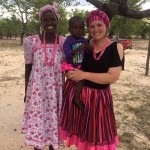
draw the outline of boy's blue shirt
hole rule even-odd
[[[73,38],[72,36],[68,36],[65,41],[63,45],[63,48],[65,55],[67,63],[72,64],[76,69],[80,64],[81,66],[81,63],[83,59],[83,51],[81,52],[79,52],[73,56],[71,53],[72,51],[73,50],[80,46],[82,44],[87,45],[85,44],[89,44],[88,43],[86,39],[82,37],[78,39]]]

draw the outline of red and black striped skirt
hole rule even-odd
[[[84,105],[84,110],[79,110],[76,106],[72,101],[74,96],[75,88],[75,84],[73,81],[67,80],[64,86],[63,95],[63,101],[61,114],[60,121],[60,139],[62,140],[66,140],[66,143],[67,147],[71,147],[69,146],[74,145],[79,149],[77,150],[115,150],[118,143],[118,139],[116,126],[112,99],[111,92],[109,87],[105,89],[97,89],[91,88],[84,86],[81,93],[80,98],[80,99]]]

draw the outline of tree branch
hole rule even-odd
[[[127,6],[127,1],[129,0],[119,0],[122,2],[119,4],[126,6]]]
[[[92,4],[99,9],[102,10],[103,4],[103,3],[97,0],[85,0],[88,2]]]
[[[99,9],[104,11],[104,13],[105,11],[111,20],[113,16],[116,15],[121,15],[123,16],[132,18],[136,19],[140,19],[148,17],[150,17],[150,9],[145,10],[141,11],[137,11],[129,8],[127,4],[127,1],[129,0],[120,0],[120,4],[119,5],[118,0],[111,0],[110,3],[104,3],[97,0],[85,0],[88,2],[92,4]]]
[[[129,9],[125,12],[120,14],[121,15],[132,18],[136,19],[140,19],[148,17],[150,17],[150,9],[145,10],[141,11],[137,11]]]

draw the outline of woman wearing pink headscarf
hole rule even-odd
[[[110,22],[108,16],[102,11],[98,10],[94,10],[89,13],[87,17],[87,25],[88,31],[92,38],[91,43],[94,47],[93,51],[85,51],[83,61],[81,65],[82,70],[75,69],[67,73],[68,80],[66,82],[64,86],[62,110],[60,124],[60,134],[61,140],[66,140],[67,147],[74,145],[80,150],[116,150],[116,146],[118,143],[118,138],[115,120],[110,84],[115,83],[118,79],[120,75],[122,68],[123,49],[122,45],[116,42],[112,42],[109,38],[106,37],[107,31],[109,27]],[[78,81],[80,80],[85,80],[84,86],[80,95],[80,99],[84,105],[84,109],[82,111],[76,107],[72,101],[75,90],[75,86],[74,81]]]
[[[62,79],[61,64],[64,58],[63,49],[62,51],[62,46],[64,39],[63,37],[56,34],[57,27],[59,18],[59,14],[56,2],[52,5],[47,5],[42,7],[39,12],[40,23],[41,23],[43,30],[42,34],[36,35],[31,36],[24,39],[24,45],[25,67],[25,108],[22,125],[21,131],[25,136],[25,144],[29,146],[33,146],[34,150],[38,150],[42,149],[47,146],[49,146],[49,150],[58,150],[59,146],[58,128],[58,124],[61,106],[62,98],[62,83],[63,83]]]

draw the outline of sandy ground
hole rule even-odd
[[[120,145],[118,146],[118,150],[150,150],[150,112],[150,76],[144,76],[145,72],[145,67],[148,42],[148,40],[135,40],[133,44],[133,50],[125,50],[126,62],[125,67],[125,71],[122,71],[121,77],[118,82],[112,85],[112,90],[114,101],[114,106],[116,117],[120,142]],[[0,150],[30,150],[34,148],[24,146],[24,136],[20,132],[20,125],[24,108],[23,98],[24,96],[24,65],[23,48],[19,44],[19,40],[0,40],[0,104]],[[59,150],[65,150],[65,146],[61,146]],[[75,150],[75,147],[71,147],[70,150]],[[44,150],[48,150],[46,147]]]

